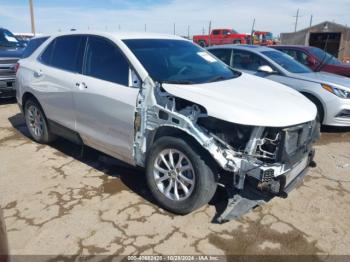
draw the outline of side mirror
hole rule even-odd
[[[267,74],[272,74],[276,72],[271,68],[271,67],[267,65],[262,65],[264,66],[260,66],[258,69],[258,72],[266,73]]]

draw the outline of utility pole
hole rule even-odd
[[[144,24],[144,31],[147,32],[147,24]]]
[[[30,13],[31,19],[31,30],[34,36],[35,36],[35,26],[34,15],[33,0],[29,0]]]
[[[176,35],[176,23],[174,23],[173,26],[173,34]]]
[[[253,38],[255,26],[255,23],[256,19],[254,18],[252,27],[251,34],[250,44],[254,44]]]
[[[208,36],[209,34],[209,46],[211,46],[211,29],[212,23],[213,22],[209,21]]]
[[[299,9],[297,9],[297,13],[296,16],[293,16],[296,18],[295,23],[295,31],[296,33],[297,29],[299,17],[301,17],[299,14]]]
[[[312,25],[313,19],[313,15],[311,15],[310,18],[310,28]]]
[[[190,39],[190,25],[188,25],[187,30],[188,39]]]

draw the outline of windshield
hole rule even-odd
[[[277,51],[263,51],[262,54],[263,54],[272,60],[286,70],[292,73],[308,73],[313,72],[309,68],[305,66],[298,62],[288,55],[284,53]]]
[[[190,84],[195,84],[220,81],[236,77],[240,74],[234,71],[222,62],[199,47],[188,41],[182,40],[150,39],[139,39],[135,40],[125,40],[123,41],[135,55],[147,71],[154,81],[167,83]]]
[[[316,57],[320,62],[324,61],[328,64],[332,64],[336,65],[337,64],[341,64],[341,62],[335,57],[319,48],[317,48],[313,47],[315,48],[310,48],[310,53]]]

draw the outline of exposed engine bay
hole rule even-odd
[[[174,96],[165,91],[159,83],[153,88],[141,88],[135,119],[135,133],[134,154],[136,164],[143,167],[146,161],[145,157],[149,147],[157,136],[160,129],[166,132],[170,130],[176,130],[187,135],[201,145],[213,158],[221,170],[220,175],[223,179],[223,183],[230,193],[231,203],[228,204],[229,212],[218,219],[220,223],[241,215],[268,198],[275,196],[286,197],[288,192],[296,177],[309,166],[313,159],[314,152],[312,148],[312,144],[319,134],[319,129],[314,121],[295,126],[278,128],[254,126],[247,126],[228,122],[208,116],[205,108],[192,102]],[[251,192],[254,196],[247,194],[246,192]]]

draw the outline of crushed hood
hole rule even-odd
[[[210,83],[190,85],[168,84],[163,84],[163,88],[169,93],[176,96],[198,104],[206,108],[208,115],[229,122],[245,125],[259,126],[280,127],[290,126],[314,120],[317,112],[316,107],[305,97],[296,91],[290,88],[272,81],[260,78],[243,73],[241,76],[234,79],[223,81]]]

